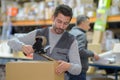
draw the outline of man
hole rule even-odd
[[[76,20],[76,26],[71,29],[70,32],[72,34],[75,36],[78,42],[79,52],[82,65],[82,70],[80,74],[78,75],[70,75],[70,80],[86,80],[86,73],[88,69],[88,58],[90,57],[94,57],[96,61],[97,60],[99,59],[99,56],[93,53],[92,51],[88,50],[87,49],[87,44],[86,33],[90,28],[90,22],[88,17],[83,15],[80,16],[78,16]]]
[[[33,59],[36,60],[46,60],[42,57],[41,57],[37,54],[35,54],[33,49],[32,46],[33,45],[35,41],[35,37],[38,36],[42,36],[46,37],[47,41],[46,47],[48,44],[50,47],[46,54],[47,55],[52,58],[57,60],[59,64],[60,65],[56,68],[56,72],[58,75],[64,72],[68,72],[74,75],[76,75],[80,74],[81,70],[81,63],[79,55],[78,48],[77,40],[75,40],[74,36],[70,35],[66,30],[69,25],[70,22],[72,18],[73,12],[72,14],[72,10],[69,6],[65,5],[62,4],[57,7],[56,8],[54,13],[52,17],[52,22],[53,20],[52,27],[41,29],[36,30],[32,31],[25,35],[21,37],[14,39],[8,41],[8,45],[13,49],[19,51],[17,50],[22,50],[25,54],[29,54],[34,53],[33,55]]]

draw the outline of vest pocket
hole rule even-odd
[[[61,60],[68,61],[68,50],[64,49],[61,49],[56,52],[57,54],[60,59]]]
[[[68,61],[68,51],[69,53],[68,49],[55,48],[54,49],[52,52],[51,56],[52,56],[57,60],[61,60]]]
[[[68,61],[67,60],[67,55],[68,57],[67,53],[61,52],[57,52],[59,59],[60,60]]]

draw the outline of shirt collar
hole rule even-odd
[[[80,28],[79,28],[76,26],[75,28],[85,33],[86,33],[86,31]]]

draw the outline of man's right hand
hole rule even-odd
[[[33,53],[34,51],[31,45],[23,45],[22,47],[22,51],[27,55]]]
[[[100,57],[98,56],[100,55],[94,54],[94,58],[95,60],[99,60]]]

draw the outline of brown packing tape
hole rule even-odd
[[[41,54],[39,55],[45,58],[50,61],[54,61],[56,60],[44,54]]]
[[[47,41],[46,37],[42,36],[36,36],[35,41],[36,39],[35,45],[34,43],[33,48],[36,48],[38,50],[36,44],[40,46],[38,47],[44,47],[46,46]],[[44,53],[38,53],[40,57],[41,56],[45,58],[50,61],[56,61],[54,59],[50,57],[45,54],[45,50]],[[40,45],[39,43],[41,43],[38,41],[41,41],[42,40],[41,46]],[[49,48],[49,47],[48,46],[48,48]],[[38,51],[38,52],[39,52],[40,51]]]
[[[45,46],[47,42],[46,37],[42,36],[36,36],[35,40],[36,39],[40,39],[41,37],[42,41],[42,46]]]

